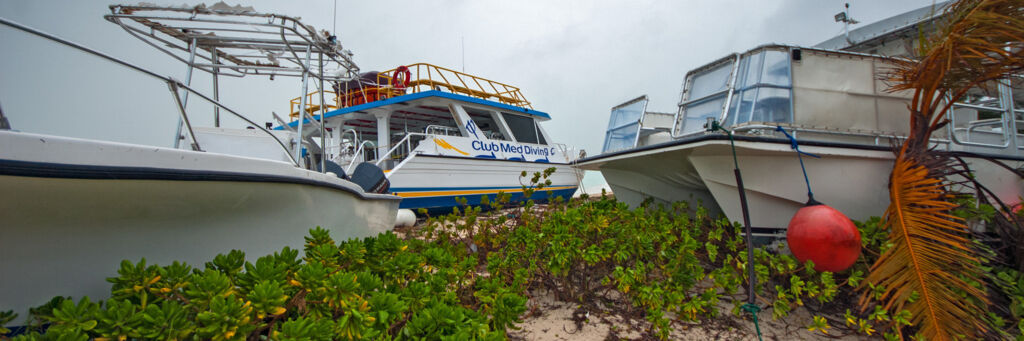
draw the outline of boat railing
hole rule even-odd
[[[527,100],[518,87],[427,63],[418,63],[404,66],[408,73],[398,70],[402,67],[384,71],[377,74],[376,85],[368,85],[353,89],[347,88],[336,89],[338,93],[326,91],[325,97],[333,98],[335,105],[325,105],[331,110],[359,105],[413,93],[434,90],[440,90],[524,108],[532,109],[532,104]],[[306,95],[305,107],[307,112],[317,112],[321,107],[311,100],[321,92],[316,91]],[[302,97],[295,97],[290,102],[292,118],[297,120]],[[396,76],[401,80],[401,84],[396,80]]]
[[[578,148],[569,146],[565,144],[561,143],[551,143],[551,145],[555,146],[563,155],[568,162],[573,162],[579,158],[579,153]]]
[[[768,125],[766,124],[746,124],[730,128],[734,132],[774,131],[780,125],[796,139],[802,133],[807,134],[807,133],[856,137],[861,137],[873,140],[873,145],[883,145],[883,140],[889,144],[893,142],[907,140],[906,136],[891,134],[867,132],[860,132],[820,129],[796,126],[789,124]],[[930,142],[934,145],[945,145],[947,150],[950,148],[952,141],[948,139],[935,138],[933,137]]]
[[[454,127],[445,126],[439,125],[429,125],[424,129],[424,133],[428,135],[440,135],[455,136],[459,136],[461,133],[458,128]]]
[[[362,141],[357,149],[353,155],[352,159],[346,169],[346,174],[351,174],[352,169],[356,164],[362,162],[356,162],[365,159],[364,153],[368,150],[365,146],[369,145],[375,154],[376,152],[376,145],[372,141],[366,140],[368,141]],[[375,159],[378,159],[377,155],[375,155]]]
[[[400,158],[404,158],[410,154],[414,147],[412,145],[413,141],[412,140],[413,137],[421,137],[425,139],[435,136],[434,134],[419,133],[413,132],[408,132],[399,142],[394,144],[389,150],[379,156],[375,164],[376,166],[380,167],[383,162],[392,158],[395,152],[399,151],[403,148],[408,152],[404,155],[400,155]]]
[[[322,110],[326,107],[326,111],[331,111],[339,108],[336,104],[332,105],[325,101],[322,107],[316,100],[321,92],[322,91],[314,91],[305,95],[306,101],[306,113],[311,115]],[[300,113],[298,109],[301,105],[302,96],[296,97],[290,100],[290,106],[289,115],[291,120],[295,120],[298,119]],[[337,104],[337,93],[330,91],[323,92],[325,97],[332,98]]]
[[[209,97],[197,91],[185,84],[171,77],[163,76],[156,73],[106,54],[64,39],[0,17],[0,23],[13,28],[71,47],[114,63],[148,76],[158,79],[166,83],[174,99],[181,119],[187,129],[188,137],[191,141],[191,149],[195,151],[202,151],[194,132],[180,94],[179,89],[195,95],[219,108],[244,121],[254,128],[262,131],[273,139],[282,149],[296,167],[300,167],[300,163],[291,153],[288,147],[270,131],[236,111]]]
[[[531,103],[523,96],[521,91],[518,87],[472,75],[462,72],[426,63],[417,63],[404,66],[409,70],[408,84],[395,84],[395,76],[403,73],[398,70],[402,67],[384,71],[378,74],[378,84],[385,84],[394,89],[407,88],[407,93],[414,93],[432,90],[446,90],[450,92],[487,100],[494,100],[504,104],[532,109]]]
[[[951,109],[947,111],[946,118],[953,124],[949,125],[949,134],[954,143],[967,146],[1005,149],[1013,146],[1017,149],[1023,149],[1024,145],[1017,141],[1019,136],[1018,129],[1024,126],[1024,122],[1015,118],[1017,113],[1024,113],[1024,110],[1012,110],[1012,92],[1000,85],[1000,102],[998,106],[987,106],[964,103],[954,103]],[[992,114],[998,114],[998,118],[968,120],[964,126],[958,126],[957,109],[973,110],[977,112],[986,112]],[[972,133],[978,132],[981,127],[993,127],[988,131],[984,131],[984,135],[996,135],[1001,142],[983,142],[972,137]],[[995,132],[994,128],[999,128],[999,133]],[[963,133],[962,140],[958,133]]]

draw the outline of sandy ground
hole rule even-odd
[[[529,299],[527,306],[531,308],[518,326],[520,330],[510,330],[509,337],[513,340],[570,340],[658,340],[655,336],[646,332],[651,325],[643,320],[631,320],[621,315],[597,312],[589,312],[576,304],[557,301],[553,295],[541,292]],[[772,321],[770,310],[759,313],[759,319],[763,340],[877,340],[881,338],[844,334],[844,330],[836,330],[835,326],[842,320],[842,316],[828,316],[831,327],[827,336],[818,331],[812,332],[805,327],[812,319],[811,315],[805,307],[796,308],[788,317]],[[719,306],[720,314],[718,318],[692,323],[675,323],[668,340],[757,340],[753,322],[747,315],[740,318],[730,314],[731,304],[724,303]],[[579,328],[576,321],[581,321]]]

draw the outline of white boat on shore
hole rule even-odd
[[[74,138],[17,131],[17,126],[0,125],[0,274],[0,310],[12,309],[24,319],[28,310],[58,295],[102,299],[109,295],[110,285],[104,278],[115,276],[120,261],[146,259],[149,265],[183,261],[197,267],[218,254],[237,248],[252,257],[272,253],[285,246],[301,250],[307,230],[319,226],[331,231],[334,239],[370,237],[393,228],[400,197],[386,193],[387,183],[382,172],[371,165],[361,165],[351,181],[340,174],[322,171],[310,152],[310,142],[299,139],[299,134],[266,129],[219,102],[215,90],[213,98],[195,91],[187,84],[0,17],[1,25],[60,43],[149,76],[168,85],[180,113],[179,134],[183,149]],[[108,20],[164,25],[172,35],[163,43],[186,42],[184,52],[195,57],[197,50],[211,53],[207,62],[178,58],[194,69],[217,74],[297,76],[306,79],[348,80],[359,71],[338,44],[290,17],[257,13],[245,8],[192,7],[184,8],[141,6],[112,6]],[[192,127],[184,104],[189,96],[214,104],[216,116],[223,112],[249,123],[249,128]],[[239,54],[256,49],[302,52],[308,61],[311,55],[320,57],[344,72],[334,76],[311,73],[308,64],[273,62],[265,54]],[[7,123],[5,116],[31,113],[0,113],[0,122]],[[182,29],[173,25],[194,25],[193,29]],[[271,36],[264,32],[269,28],[276,29]],[[34,115],[53,115],[57,113],[38,112]]]
[[[750,209],[750,222],[758,232],[773,233],[785,228],[793,215],[808,199],[801,167],[788,139],[775,129],[782,128],[797,138],[801,151],[821,156],[803,158],[815,198],[858,220],[882,215],[888,203],[888,177],[894,160],[892,146],[907,135],[909,93],[889,92],[881,77],[896,59],[868,53],[885,47],[887,54],[911,45],[905,33],[916,30],[913,25],[892,30],[893,20],[886,20],[883,32],[851,32],[850,36],[867,37],[844,50],[778,45],[766,45],[724,57],[687,73],[677,114],[646,112],[647,97],[638,98],[613,108],[602,154],[578,161],[582,169],[600,170],[618,199],[636,206],[649,198],[661,203],[680,201],[698,202],[736,222],[742,218],[729,139],[725,134],[708,132],[706,125],[714,119],[734,134],[736,152]],[[970,166],[973,176],[992,192],[979,194],[1012,206],[1019,203],[1024,192],[1024,145],[1021,79],[1016,77],[973,92],[966,102],[956,104],[949,114],[951,124],[931,140],[936,151],[960,157]],[[914,24],[934,19],[921,10],[906,15]]]

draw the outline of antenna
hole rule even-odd
[[[462,71],[464,74],[465,70],[465,51],[464,36],[462,36],[460,37],[461,41],[462,59]]]
[[[337,26],[337,0],[334,1],[333,20],[333,24],[332,31],[333,35],[337,35],[336,24]]]
[[[849,3],[845,3],[845,10],[833,16],[836,23],[837,22],[844,22],[844,31],[847,43],[853,46],[853,42],[850,40],[849,33],[849,25],[854,24],[860,23],[849,15]]]

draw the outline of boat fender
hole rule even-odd
[[[861,252],[861,237],[855,225],[849,218],[839,211],[831,207],[812,200],[805,206],[798,210],[789,223],[786,235],[788,245],[794,256],[802,263],[810,260],[814,262],[814,270],[819,271],[839,272],[845,270],[854,264]]]
[[[403,89],[408,87],[411,77],[411,73],[407,67],[403,65],[396,68],[392,75],[392,87],[398,89]]]
[[[400,209],[397,211],[397,215],[395,223],[395,227],[406,227],[413,226],[416,221],[416,215],[412,210],[408,209]]]
[[[364,162],[356,166],[352,173],[350,180],[360,186],[366,193],[377,193],[382,194],[387,193],[390,187],[389,181],[382,170],[373,164]]]

